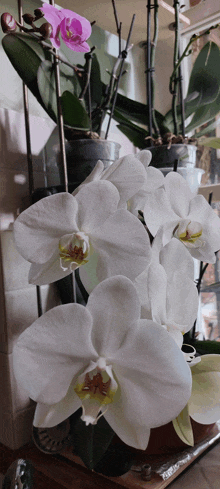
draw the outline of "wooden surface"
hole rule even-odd
[[[85,468],[79,458],[73,455],[70,450],[66,450],[65,454],[58,456],[47,455],[41,452],[31,443],[18,450],[12,450],[0,444],[0,473],[5,474],[10,465],[18,458],[24,458],[32,462],[35,469],[34,476],[34,484],[33,489],[101,489],[122,489],[122,487],[130,489],[164,489],[184,470],[199,456],[201,455],[202,451],[188,463],[184,464],[172,477],[165,481],[158,475],[153,472],[151,481],[146,482],[141,480],[140,472],[130,471],[122,476],[113,478],[107,478],[91,471]],[[219,429],[218,434],[220,435]]]

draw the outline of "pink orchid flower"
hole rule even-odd
[[[60,42],[59,35],[61,32],[61,36],[65,44],[72,50],[78,52],[89,52],[90,48],[86,40],[90,37],[91,33],[91,26],[89,21],[85,18],[77,14],[70,10],[66,9],[60,9],[60,10],[53,6],[46,3],[44,3],[41,9],[43,13],[46,20],[51,24],[52,28],[52,33],[50,37],[52,43],[55,48],[60,48]]]

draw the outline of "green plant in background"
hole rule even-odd
[[[120,80],[125,71],[123,71],[124,64],[128,51],[133,47],[129,45],[135,16],[133,16],[125,48],[122,51],[121,40],[121,31],[122,23],[119,23],[114,0],[112,0],[119,43],[118,57],[110,75],[109,85],[104,85],[101,79],[100,66],[95,52],[95,46],[88,52],[84,49],[75,49],[75,45],[70,49],[85,52],[85,65],[72,65],[60,50],[56,55],[60,62],[61,100],[66,139],[85,138],[99,138],[106,113],[110,114],[108,127],[105,138],[107,137],[119,86]],[[51,33],[51,25],[47,22],[38,27],[34,25],[42,16],[41,9],[36,9],[34,18],[31,14],[23,14],[23,20],[32,27],[26,28],[14,20],[10,14],[6,13],[2,15],[2,27],[6,35],[2,41],[3,48],[18,74],[53,121],[57,123],[57,104],[54,60],[54,37]],[[59,10],[52,7],[58,16],[67,9]],[[17,24],[24,32],[15,33]],[[68,32],[66,38],[68,43]],[[81,17],[84,21],[89,22]]]
[[[215,29],[218,25],[213,26],[208,30],[199,35],[193,35],[181,56],[178,51],[179,41],[179,8],[179,2],[174,1],[175,13],[175,36],[173,70],[170,79],[169,90],[172,95],[172,108],[164,115],[155,110],[155,87],[154,72],[155,52],[158,34],[158,0],[154,0],[154,6],[148,0],[148,9],[154,8],[154,32],[153,41],[150,45],[150,53],[147,59],[148,63],[147,72],[148,103],[144,104],[131,100],[124,96],[118,95],[114,117],[118,123],[118,127],[135,145],[141,149],[145,148],[147,144],[146,139],[148,139],[149,145],[157,145],[170,143],[197,142],[185,137],[185,134],[190,134],[204,124],[208,124],[206,128],[195,134],[199,143],[216,148],[220,147],[220,138],[200,138],[214,129],[220,121],[215,119],[220,111],[220,51],[218,45],[210,41],[205,45],[198,55],[191,72],[186,98],[181,103],[177,103],[178,91],[181,99],[181,61],[192,52],[190,47],[193,42],[202,36],[209,34],[210,30]],[[187,125],[184,121],[191,117],[191,121]]]

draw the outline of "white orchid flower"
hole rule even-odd
[[[76,195],[82,186],[93,181],[102,180],[106,180],[115,185],[119,192],[120,196],[118,207],[128,208],[129,211],[136,215],[138,210],[142,210],[144,208],[146,193],[150,192],[163,185],[164,176],[161,171],[153,167],[148,167],[152,158],[152,153],[148,150],[144,150],[135,155],[132,154],[124,156],[116,161],[106,169],[104,169],[103,161],[99,160],[91,173],[73,193],[73,195]]]
[[[102,413],[110,426],[125,443],[136,448],[145,449],[148,443],[151,428],[165,424],[175,417],[186,404],[191,394],[191,372],[181,352],[168,333],[152,321],[140,320],[140,305],[134,285],[130,280],[122,276],[114,276],[100,283],[91,294],[86,307],[76,304],[69,304],[55,307],[39,318],[20,335],[13,353],[15,375],[27,391],[30,397],[38,403],[35,412],[34,425],[38,427],[51,427],[61,422],[82,406],[83,410],[82,419],[88,424],[95,424]]]
[[[125,209],[118,210],[119,194],[114,185],[106,181],[91,182],[82,188],[75,197],[68,193],[61,193],[50,196],[36,203],[23,212],[16,220],[14,226],[15,242],[20,253],[23,257],[32,263],[29,276],[30,283],[41,285],[53,282],[69,274],[77,268],[89,265],[86,276],[90,276],[90,268],[94,276],[91,280],[92,286],[108,277],[119,273],[128,277],[132,280],[142,271],[150,260],[151,248],[146,231],[141,223]]]
[[[102,161],[98,160],[97,164],[91,173],[73,193],[74,196],[77,195],[78,191],[85,185],[93,181],[104,180],[108,181],[115,185],[119,193],[120,197],[118,204],[118,208],[127,208],[127,201],[142,187],[144,183],[147,179],[145,168],[143,165],[135,155],[130,154],[123,157],[117,160],[107,168],[104,170],[104,165]]]
[[[176,240],[171,240],[164,248],[162,245],[162,229],[161,227],[153,242],[152,249],[152,256],[151,265],[135,279],[135,283],[142,306],[142,317],[150,318],[165,328],[166,328],[181,349],[183,341],[183,334],[191,329],[197,316],[198,308],[198,294],[196,286],[193,280],[194,268],[192,258],[186,249]]]
[[[146,199],[148,194],[154,191],[163,185],[164,181],[164,176],[160,170],[151,166],[149,166],[152,158],[152,153],[148,150],[143,150],[136,154],[136,158],[145,166],[146,177],[141,188],[133,194],[130,198],[128,202],[128,210],[132,213],[137,216],[139,210],[143,211],[146,203]]]
[[[194,442],[193,437],[193,433],[190,418],[199,423],[207,425],[214,423],[220,419],[220,355],[214,354],[208,354],[200,357],[198,362],[195,364],[193,360],[191,364],[190,363],[192,376],[192,391],[191,396],[186,406],[173,422],[173,425],[179,437],[186,443],[193,446]]]
[[[175,172],[171,172],[165,177],[163,186],[151,194],[147,195],[146,204],[144,210],[144,215],[145,221],[152,235],[155,236],[160,226],[163,226],[163,245],[165,245],[174,237],[183,243],[193,257],[209,263],[215,263],[216,259],[215,252],[220,249],[220,219],[202,195],[193,196],[187,183],[182,176]]]

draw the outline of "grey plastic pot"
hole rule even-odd
[[[146,148],[152,152],[152,157],[151,166],[158,168],[174,167],[175,160],[178,160],[178,167],[186,167],[191,168],[195,167],[196,163],[196,153],[197,149],[196,146],[188,144],[172,144],[170,149],[168,145],[155,146]]]
[[[99,159],[103,161],[105,169],[109,166],[116,160],[119,158],[120,144],[116,142],[112,141],[97,139],[81,139],[77,140],[69,141],[66,144],[66,151],[68,175],[68,179],[70,183],[81,183],[91,172]]]

